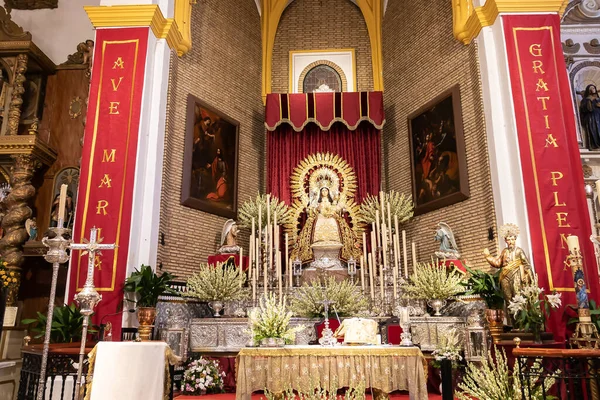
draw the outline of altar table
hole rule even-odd
[[[249,400],[252,392],[267,389],[272,392],[279,393],[291,388],[307,390],[320,384],[323,389],[350,387],[355,387],[363,383],[366,388],[372,388],[387,393],[397,390],[409,391],[410,400],[428,400],[425,371],[426,360],[418,347],[378,346],[336,346],[332,347],[310,346],[287,346],[283,348],[242,348],[238,356],[236,400]]]
[[[179,361],[165,342],[159,341],[149,342],[99,342],[89,354],[88,389],[84,400],[162,400],[169,397],[170,390],[169,365]]]

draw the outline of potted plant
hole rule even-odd
[[[499,278],[500,271],[492,274],[479,270],[473,270],[468,267],[464,267],[470,275],[468,281],[464,284],[468,288],[467,295],[479,295],[486,304],[486,308],[485,313],[491,334],[496,343],[499,339],[499,335],[503,332],[504,318],[504,296],[500,285]]]
[[[285,297],[280,303],[274,294],[269,293],[266,297],[260,298],[259,307],[252,310],[249,315],[250,332],[255,345],[260,345],[266,347],[280,347],[286,344],[292,344],[295,340],[295,334],[305,328],[304,326],[299,326],[292,328],[289,326],[292,315],[285,307],[286,301]]]
[[[50,343],[71,343],[80,341],[82,333],[84,317],[80,312],[79,308],[74,304],[54,307],[51,329],[50,338]],[[47,316],[37,311],[37,318],[27,319],[22,320],[22,324],[27,325],[33,324],[29,331],[34,335],[33,339],[40,339],[44,337],[46,328]],[[91,327],[87,332],[94,333],[97,331]]]
[[[433,260],[428,263],[418,263],[412,275],[410,276],[409,281],[403,288],[406,297],[424,299],[428,299],[428,305],[435,310],[435,316],[441,316],[440,309],[446,304],[446,300],[460,293],[464,292],[463,279],[463,275],[455,270],[449,270],[444,264]]]
[[[142,265],[140,270],[136,270],[126,279],[124,289],[127,292],[134,293],[137,299],[135,301],[137,307],[139,326],[138,330],[141,340],[149,340],[156,314],[156,307],[159,297],[164,294],[177,294],[170,286],[175,276],[167,272],[162,273],[160,276],[155,273],[149,265]]]
[[[224,307],[224,302],[234,301],[243,299],[245,295],[243,288],[246,278],[245,274],[239,267],[225,263],[218,263],[215,265],[201,264],[199,271],[191,276],[187,281],[187,289],[186,296],[197,298],[208,303],[215,313],[214,317],[220,317],[220,312]]]

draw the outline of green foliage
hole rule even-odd
[[[500,270],[496,273],[492,274],[477,270],[473,270],[468,267],[465,267],[470,275],[469,280],[463,284],[468,288],[467,295],[479,295],[485,302],[488,309],[502,309],[504,305],[504,296],[500,285],[499,278]]]
[[[124,289],[127,292],[135,293],[140,297],[136,302],[138,307],[156,307],[160,295],[167,294],[177,294],[174,290],[169,287],[175,276],[167,272],[162,273],[160,276],[155,273],[149,265],[142,265],[140,270],[136,270],[126,279]]]
[[[464,292],[463,279],[463,275],[455,270],[449,270],[444,264],[432,259],[430,263],[417,263],[415,270],[410,276],[409,283],[403,286],[404,296],[409,298],[426,299],[437,299],[444,300],[456,295]]]
[[[311,318],[324,316],[324,306],[323,302],[326,298],[332,302],[336,312],[341,316],[353,316],[365,312],[369,305],[368,301],[362,293],[360,287],[348,280],[339,282],[333,277],[328,277],[324,282],[324,287],[317,279],[305,284],[297,289],[291,300],[290,308],[296,315]],[[334,312],[331,308],[329,312]]]
[[[274,294],[270,293],[267,296],[260,299],[259,307],[251,311],[249,315],[250,332],[255,343],[259,344],[261,340],[269,338],[280,338],[284,339],[286,344],[292,344],[295,340],[295,334],[305,328],[304,326],[299,326],[292,328],[289,327],[290,320],[293,314],[285,308],[286,298],[280,303]]]
[[[243,285],[246,280],[246,274],[233,264],[222,263],[218,263],[214,265],[201,264],[199,271],[191,276],[187,282],[188,291],[184,294],[187,296],[197,298],[203,301],[229,301],[242,300],[245,296],[243,289]]]
[[[589,302],[589,307],[592,323],[595,324],[600,333],[600,310],[597,305],[595,301],[590,299]],[[570,318],[567,324],[569,325],[578,323],[580,318],[576,317],[574,318]],[[572,309],[577,312],[578,307],[574,305],[568,305],[568,307]]]
[[[51,328],[50,343],[69,343],[81,340],[84,317],[80,312],[79,308],[74,304],[54,308]],[[44,337],[46,328],[47,319],[47,315],[37,312],[37,318],[22,320],[22,324],[27,325],[35,324],[30,329],[31,333],[35,335],[34,338],[37,339]],[[89,333],[98,332],[92,327],[87,329]]]

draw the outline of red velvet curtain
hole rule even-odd
[[[301,132],[296,132],[287,124],[281,124],[274,132],[267,132],[268,138],[268,192],[289,204],[291,199],[290,184],[290,177],[294,169],[306,156],[319,152],[324,153],[328,152],[337,154],[345,159],[354,169],[357,179],[357,190],[355,200],[360,203],[368,194],[378,194],[380,186],[380,131],[368,122],[363,122],[352,132],[343,123],[336,123],[327,131],[323,131],[314,123],[308,123]]]

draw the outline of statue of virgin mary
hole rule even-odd
[[[343,268],[341,261],[345,262],[351,259],[358,260],[361,255],[360,244],[356,234],[346,219],[347,212],[346,207],[347,202],[346,193],[340,193],[340,178],[333,168],[323,166],[311,172],[309,179],[309,196],[303,196],[304,204],[308,204],[305,209],[306,215],[306,221],[299,234],[291,254],[292,260],[298,259],[304,264],[312,263],[312,267],[317,265],[327,268]]]

